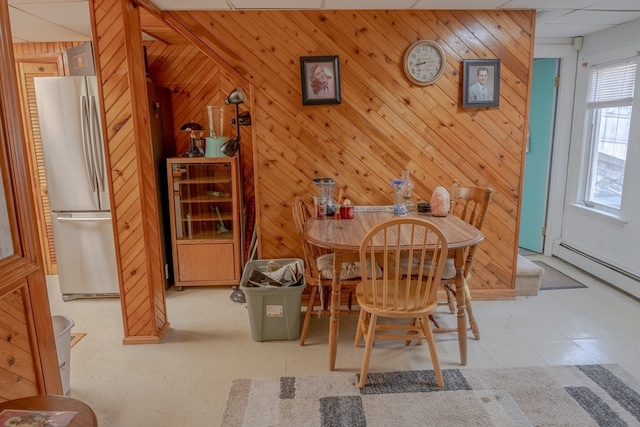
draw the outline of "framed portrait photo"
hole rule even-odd
[[[496,59],[488,60],[463,60],[463,89],[462,100],[464,108],[495,107],[499,106],[500,90],[500,60]]]
[[[309,56],[307,57],[300,57],[301,78],[302,92],[302,101],[303,105],[316,105],[337,104],[341,103],[340,87],[339,56]]]

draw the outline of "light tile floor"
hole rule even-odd
[[[64,314],[75,321],[74,331],[88,333],[71,351],[70,372],[71,396],[86,402],[95,410],[101,426],[118,427],[219,426],[230,381],[236,378],[313,375],[326,375],[359,371],[363,348],[353,346],[356,315],[341,319],[336,371],[329,372],[327,342],[328,316],[313,319],[306,345],[301,347],[298,340],[253,342],[246,306],[230,301],[231,288],[188,288],[181,292],[170,289],[167,294],[167,309],[171,328],[161,345],[122,345],[123,331],[119,299],[87,299],[64,302],[60,297],[56,275],[48,279],[52,314]],[[533,297],[519,297],[511,301],[474,301],[474,313],[481,329],[481,340],[468,340],[468,368],[558,365],[562,364],[617,363],[640,379],[640,303],[555,258],[546,258],[551,265],[587,285],[586,289],[546,290]],[[373,350],[370,371],[433,369],[426,346],[404,347],[403,343],[383,342]],[[453,333],[435,336],[442,368],[460,368],[457,341]],[[439,319],[452,324],[456,321],[443,305]],[[532,260],[544,258],[540,255],[527,255]]]

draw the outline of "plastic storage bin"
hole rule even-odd
[[[253,269],[266,272],[268,263],[275,260],[256,260],[248,262],[245,266],[240,284],[240,288],[245,294],[251,329],[252,337],[257,342],[276,340],[294,340],[298,338],[300,331],[301,303],[301,296],[306,284],[303,276],[300,284],[287,287],[271,287],[267,288],[247,286],[249,277]],[[301,267],[300,271],[304,271],[304,264],[301,258],[293,258],[291,259],[274,259],[281,265],[297,262]]]
[[[59,367],[64,396],[70,393],[70,361],[71,339],[71,329],[74,325],[73,320],[63,315],[52,315],[52,320],[55,337],[56,347]]]

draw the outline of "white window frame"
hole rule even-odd
[[[629,154],[637,150],[631,149],[631,145],[640,143],[634,135],[637,130],[637,126],[633,124],[637,122],[640,111],[640,106],[638,102],[638,96],[640,68],[637,56],[608,61],[589,65],[586,82],[588,88],[593,70],[634,62],[636,67],[635,82],[635,90],[632,99],[616,99],[612,101],[590,103],[592,97],[587,89],[587,101],[585,106],[583,142],[583,151],[582,155],[583,163],[580,175],[580,182],[578,188],[577,203],[590,210],[602,213],[615,218],[623,219],[625,200],[631,192],[631,188],[638,188],[629,178]],[[632,108],[627,146],[626,162],[623,177],[623,182],[628,184],[622,188],[620,207],[616,208],[595,202],[588,197],[591,187],[589,182],[594,180],[593,175],[594,164],[593,157],[598,151],[598,138],[596,124],[594,123],[595,109],[607,106],[631,106]]]

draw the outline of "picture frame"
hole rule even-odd
[[[303,105],[318,105],[341,104],[339,56],[306,56],[300,58],[301,81],[302,91],[302,101]]]
[[[463,60],[463,81],[462,102],[463,108],[498,107],[500,96],[500,59],[484,59],[482,60]]]

